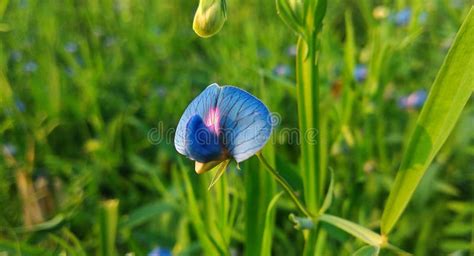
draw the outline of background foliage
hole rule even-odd
[[[296,38],[277,16],[274,1],[228,1],[228,21],[220,33],[209,39],[197,38],[191,26],[197,2],[187,1],[106,0],[102,1],[4,0],[0,4],[0,142],[2,149],[0,161],[0,250],[16,254],[54,254],[66,252],[72,255],[107,254],[134,252],[141,256],[158,247],[176,254],[215,254],[229,251],[249,255],[300,255],[303,247],[303,234],[292,227],[287,215],[296,211],[287,197],[275,197],[279,188],[253,157],[242,165],[240,171],[234,168],[210,191],[206,189],[213,174],[195,175],[191,162],[176,153],[168,130],[175,127],[184,108],[204,88],[212,82],[239,86],[259,96],[282,119],[265,151],[266,157],[297,190],[303,190],[298,176],[299,148],[284,131],[297,128],[294,61]],[[329,166],[334,170],[334,197],[328,212],[356,222],[378,232],[382,211],[423,100],[409,94],[429,89],[453,39],[472,2],[459,0],[338,1],[329,2],[321,38],[320,71],[323,121],[321,135]],[[474,110],[471,100],[461,115],[460,121],[428,170],[407,209],[391,234],[391,242],[415,255],[474,254],[473,202]],[[361,242],[330,226],[322,225],[324,241],[320,248],[325,255],[349,255],[362,246]]]

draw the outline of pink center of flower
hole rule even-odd
[[[205,119],[205,123],[208,128],[213,132],[216,134],[218,134],[219,130],[220,117],[219,110],[216,108],[211,108],[208,114]]]

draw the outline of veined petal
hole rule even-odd
[[[241,89],[231,86],[224,86],[221,90],[217,103],[217,107],[221,114],[220,125],[224,144],[230,154],[237,162],[241,162],[247,159],[256,153],[265,145],[269,138],[272,130],[270,114],[266,106],[258,99],[249,93]]]

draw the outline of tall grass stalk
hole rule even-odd
[[[101,207],[99,220],[100,224],[100,255],[107,256],[116,254],[115,244],[116,240],[117,229],[118,219],[118,210],[119,200],[108,200],[103,202]]]
[[[301,173],[303,180],[304,193],[306,205],[311,212],[318,212],[321,197],[320,192],[321,177],[325,171],[320,169],[321,158],[320,129],[320,98],[318,76],[318,60],[320,48],[320,41],[318,37],[322,27],[322,21],[326,11],[326,0],[320,0],[318,1],[305,1],[305,18],[306,24],[304,29],[306,36],[302,35],[299,36],[297,45],[296,68],[298,112],[302,158]],[[318,226],[309,232],[305,246],[304,255],[314,255],[316,248],[317,234]]]

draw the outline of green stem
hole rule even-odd
[[[309,43],[302,38],[298,39],[298,49],[296,65],[297,71],[297,84],[299,124],[301,133],[302,167],[301,173],[304,178],[304,194],[308,208],[314,211],[318,211],[319,205],[319,179],[320,172],[319,168],[320,158],[320,154],[319,113],[319,88],[317,81],[316,50],[309,47]],[[314,42],[312,39],[310,43]]]
[[[283,188],[288,194],[299,210],[306,216],[312,219],[314,217],[304,206],[300,201],[294,192],[290,185],[276,170],[271,167],[263,156],[263,155],[260,151],[257,155],[257,156],[262,163],[263,163],[266,168]]]

